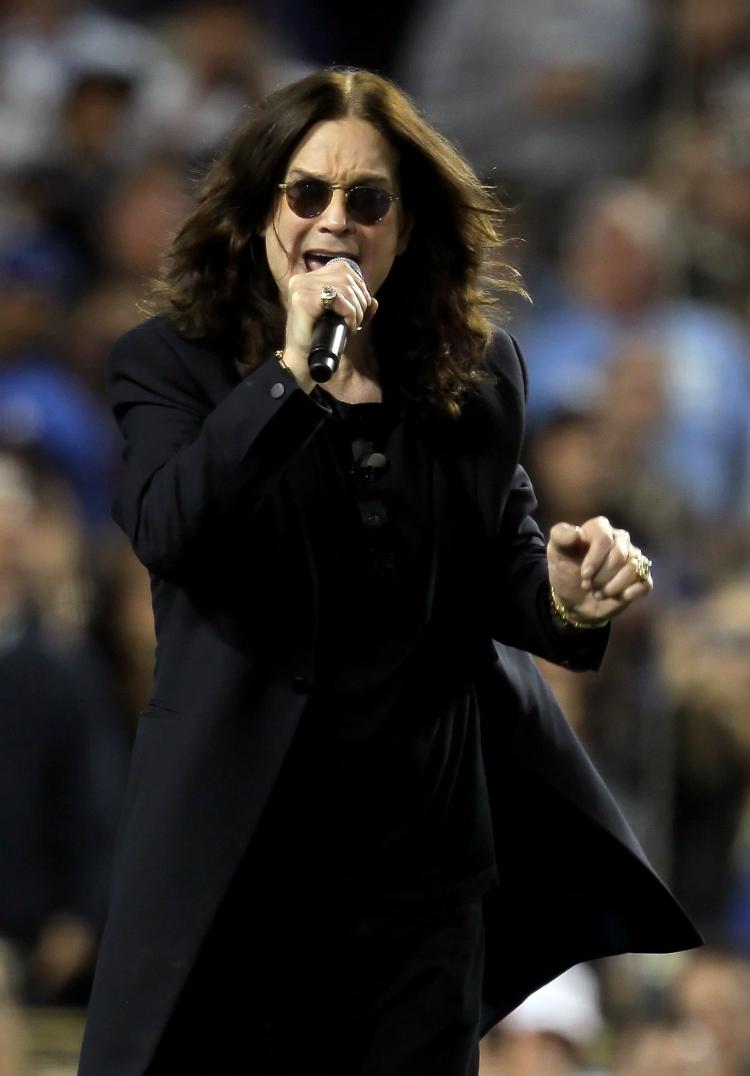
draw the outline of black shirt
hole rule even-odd
[[[460,899],[483,893],[496,878],[492,831],[481,753],[478,709],[472,682],[462,662],[450,662],[451,639],[467,629],[451,617],[453,589],[459,585],[460,549],[454,520],[440,495],[435,467],[415,424],[406,421],[398,396],[379,403],[346,404],[316,388],[333,413],[308,450],[314,452],[318,487],[315,518],[310,521],[320,581],[320,609],[315,686],[260,827],[256,846],[270,858],[269,868],[283,878],[288,870],[334,883],[363,884],[371,894],[402,897],[430,895]]]

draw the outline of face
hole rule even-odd
[[[321,264],[312,257],[314,252],[345,255],[359,263],[370,293],[375,294],[386,278],[395,259],[406,248],[410,227],[399,201],[393,202],[384,218],[372,225],[363,225],[352,219],[346,206],[344,189],[336,189],[328,206],[319,216],[307,219],[297,216],[289,207],[284,193],[279,190],[273,215],[264,232],[269,267],[277,283],[282,301],[286,307],[289,279],[296,274],[312,271]],[[307,135],[291,158],[284,177],[286,182],[313,177],[346,187],[357,184],[379,187],[398,197],[398,164],[396,152],[375,127],[363,120],[349,117],[344,119],[318,123]]]

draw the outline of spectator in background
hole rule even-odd
[[[748,121],[748,100],[750,96],[750,79],[749,75],[709,109],[695,117],[686,117],[666,127],[656,152],[653,172],[656,182],[673,204],[685,257],[685,284],[691,295],[730,307],[742,317],[750,317],[750,127]]]
[[[69,486],[59,475],[46,471],[43,460],[33,460],[33,507],[25,532],[22,556],[25,583],[36,635],[64,666],[87,720],[90,796],[88,820],[92,851],[87,901],[98,926],[102,924],[106,907],[115,833],[137,712],[145,705],[143,682],[153,669],[153,624],[147,575],[114,531],[97,531],[92,542]]]
[[[598,441],[599,420],[595,409],[562,409],[551,411],[535,426],[528,431],[524,450],[529,472],[540,476],[535,486],[539,503],[537,518],[544,533],[548,533],[551,525],[559,518],[578,518],[579,513],[583,511],[583,518],[600,509],[604,475]]]
[[[277,6],[264,17],[256,4],[234,1],[194,0],[182,5],[163,23],[166,36],[187,73],[188,90],[177,139],[180,150],[190,160],[201,164],[209,161],[246,109],[256,103],[269,92],[310,72],[311,68],[289,55],[272,24],[272,16],[279,25]],[[316,7],[316,19],[320,22],[320,10]]]
[[[51,645],[62,651],[68,651],[78,645],[84,634],[91,607],[91,587],[84,562],[87,552],[80,508],[68,481],[42,457],[34,453],[26,455],[26,462],[32,472],[34,503],[25,537],[23,552],[26,585],[39,631]]]
[[[69,480],[86,519],[92,526],[110,520],[115,441],[114,427],[105,410],[64,366],[53,336],[61,312],[60,299],[68,262],[55,248],[36,241],[34,236],[19,235],[14,243],[0,250],[0,442],[24,449],[34,449],[51,459]]]
[[[714,527],[708,535],[704,519],[699,519],[687,495],[673,480],[665,461],[665,432],[670,426],[670,405],[666,376],[666,361],[660,346],[648,337],[626,335],[605,372],[600,393],[594,405],[597,418],[595,451],[601,476],[600,503],[626,521],[626,526],[637,531],[652,552],[659,571],[662,599],[693,591],[724,562],[718,549],[728,550],[734,545],[736,532]]]
[[[512,1013],[507,1017],[483,1043],[479,1076],[575,1076],[584,1072],[584,1065],[593,1041],[603,1028],[596,977],[588,965],[578,964],[531,995]]]
[[[437,125],[459,144],[480,173],[526,203],[523,228],[533,247],[555,248],[561,210],[584,181],[632,173],[643,162],[648,144],[648,118],[659,27],[656,6],[647,0],[565,0],[528,0],[521,4],[498,3],[494,0],[431,0],[418,12],[397,75]]]
[[[128,738],[132,741],[138,714],[146,705],[150,697],[153,675],[155,639],[149,575],[119,532],[113,532],[104,546],[98,549],[96,559],[97,600],[91,626],[91,634],[108,666],[110,678],[115,687],[122,727],[128,731]]]
[[[707,949],[689,956],[673,982],[671,992],[676,1013],[686,1026],[703,1039],[709,1039],[717,1060],[715,1068],[696,1069],[695,1072],[710,1072],[720,1076],[746,1076],[750,1071],[750,962],[734,955]]]
[[[743,326],[727,311],[673,294],[674,253],[666,207],[656,195],[639,184],[619,183],[584,199],[568,231],[562,254],[562,293],[555,302],[533,314],[523,331],[531,385],[530,414],[533,422],[556,409],[592,401],[604,390],[609,369],[636,333],[658,361],[658,398],[664,401],[664,410],[647,443],[648,467],[675,489],[700,520],[708,521],[722,515],[725,526],[748,518],[748,461],[750,457],[750,350]]]
[[[660,632],[663,670],[670,708],[663,714],[662,722],[675,722],[673,870],[672,880],[676,893],[696,918],[709,943],[728,944],[732,930],[740,931],[739,921],[731,926],[727,919],[730,894],[737,894],[739,858],[737,845],[748,801],[750,746],[747,717],[750,694],[750,668],[747,657],[750,640],[750,581],[734,577],[691,606],[675,608],[669,616],[663,616]]]
[[[8,0],[4,6],[4,22],[0,53],[0,169],[14,168],[46,160],[59,141],[61,109],[73,86],[85,73],[93,70],[127,80],[132,86],[132,101],[122,133],[122,145],[135,161],[155,146],[168,142],[183,113],[187,96],[187,78],[184,70],[155,35],[144,26],[113,16],[77,0]]]
[[[25,1049],[23,1021],[18,1001],[18,989],[21,977],[21,971],[12,948],[0,939],[0,1076],[21,1076],[25,1071],[24,1061]]]
[[[132,281],[119,275],[106,275],[100,282],[86,292],[79,302],[68,310],[65,325],[65,364],[75,377],[104,405],[105,401],[104,371],[106,358],[114,341],[135,323],[139,314],[134,305]]]
[[[750,317],[750,127],[748,123],[750,92],[750,9],[745,0],[675,0],[673,20],[673,80],[654,155],[652,170],[656,182],[675,208],[685,253],[686,285],[695,296],[733,307],[742,317]]]
[[[673,98],[686,109],[702,111],[720,86],[739,69],[747,67],[748,54],[747,49],[750,42],[750,11],[745,0],[673,0],[674,22],[672,37],[675,47],[676,83],[673,89]]]
[[[685,1027],[680,1022],[665,1020],[655,1021],[628,1030],[617,1044],[615,1061],[611,1071],[613,1076],[731,1076],[721,1067],[713,1040],[704,1029],[697,1027]]]
[[[75,277],[68,284],[68,294],[77,298],[98,279],[105,257],[98,229],[98,217],[111,189],[129,163],[132,151],[126,135],[127,119],[132,102],[133,84],[128,76],[92,66],[72,80],[62,102],[58,137],[42,159],[15,172],[12,186],[19,204],[30,210],[40,229],[59,237],[67,246],[75,260]]]
[[[131,287],[133,306],[143,294],[145,286],[159,271],[162,254],[178,225],[191,208],[183,170],[178,159],[167,157],[152,157],[124,176],[113,188],[99,220],[100,238],[110,276]]]
[[[76,685],[62,663],[35,630],[25,571],[24,546],[34,507],[33,489],[25,471],[12,457],[0,456],[0,849],[0,935],[16,944],[23,959],[26,997],[39,1001],[60,1001],[91,968],[94,956],[96,910],[91,905],[92,854],[91,823],[93,813],[89,728]]]
[[[142,63],[128,33],[149,37],[144,29],[128,24],[123,55],[116,51],[107,36],[122,24],[100,13],[93,19],[97,26],[80,29],[83,43],[59,48],[73,48],[74,60],[56,56],[65,69],[58,91],[57,117],[50,137],[40,145],[30,159],[10,167],[9,180],[20,206],[28,207],[67,241],[77,256],[84,285],[92,287],[106,262],[106,247],[98,230],[102,208],[121,178],[137,170],[157,152],[173,156],[182,177],[187,166],[201,166],[214,153],[243,108],[253,103],[265,89],[293,76],[295,68],[284,61],[263,25],[242,5],[208,3],[193,5],[166,24],[165,42],[158,47],[166,52],[170,38],[177,54],[169,60],[179,75],[168,122],[137,135],[135,129],[142,125],[144,79],[154,74],[153,67]],[[54,33],[64,34],[58,14],[53,20]],[[157,223],[155,241],[161,239],[165,225]],[[15,25],[11,19],[8,31],[12,37]],[[4,60],[0,49],[0,78]]]
[[[183,149],[189,157],[200,159],[215,151],[240,117],[241,112],[264,96],[263,88],[266,62],[270,59],[264,48],[268,43],[257,18],[248,6],[228,3],[192,3],[182,6],[168,25],[172,43],[189,75],[190,107],[185,109],[180,140]]]
[[[106,149],[105,158],[131,167],[158,149],[200,160],[214,152],[242,109],[264,94],[307,72],[296,60],[287,56],[283,41],[273,32],[270,18],[262,19],[251,4],[239,2],[192,2],[150,26],[75,0],[12,0],[5,4],[4,31],[0,45],[0,171],[22,168],[68,157],[72,151]],[[96,146],[78,141],[81,134],[93,136]],[[115,128],[121,135],[115,142],[109,137]]]

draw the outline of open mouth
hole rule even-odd
[[[318,269],[324,266],[334,259],[339,258],[348,258],[352,260],[356,260],[351,254],[342,252],[336,253],[327,253],[320,251],[311,251],[305,253],[303,257],[308,272]]]

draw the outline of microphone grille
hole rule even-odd
[[[363,274],[360,266],[355,260],[344,256],[337,256],[330,259],[327,264],[331,264],[334,262],[344,262],[358,275],[363,279]]]

